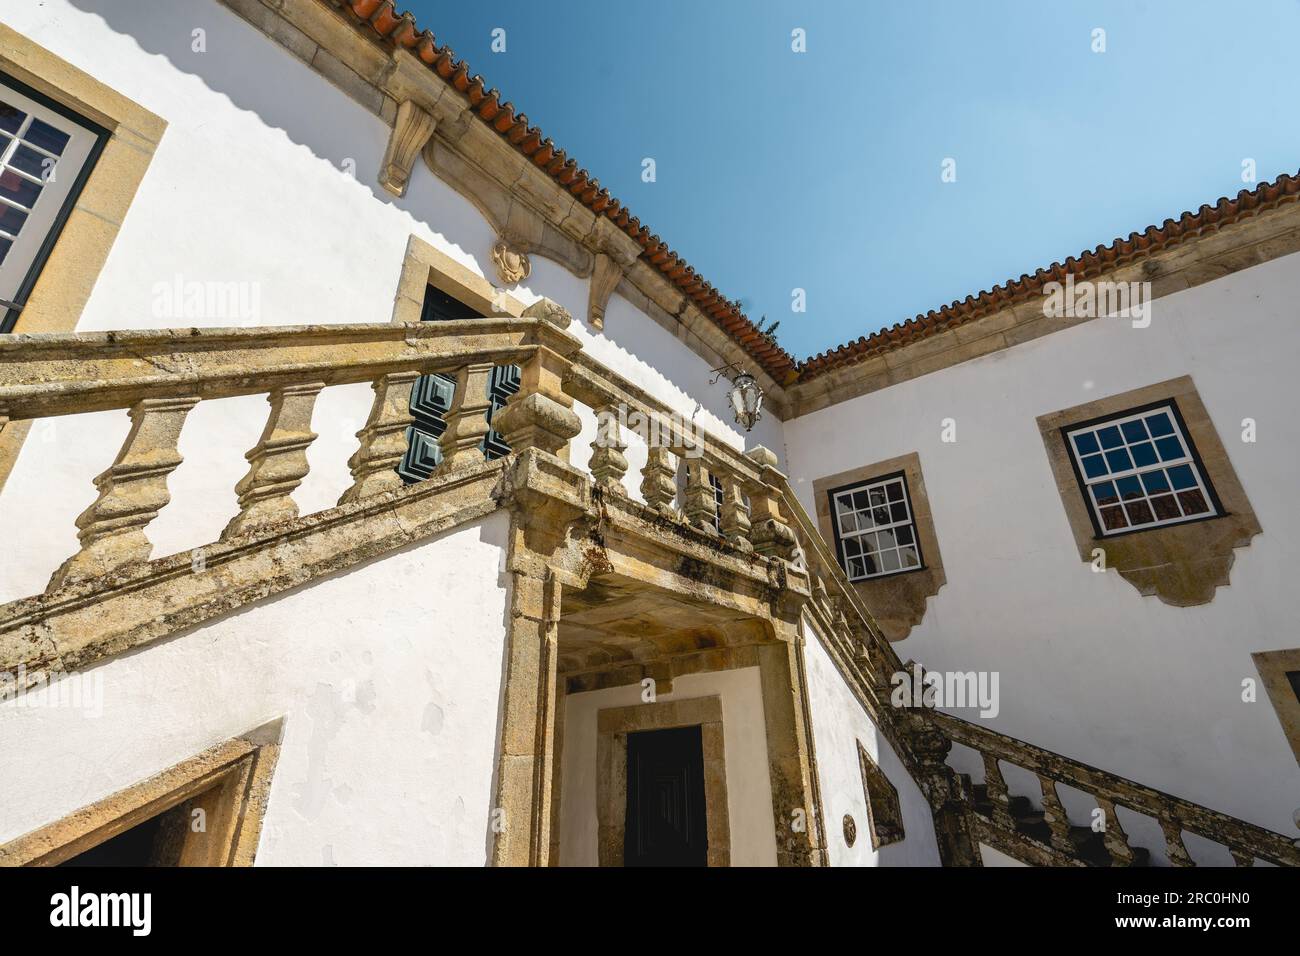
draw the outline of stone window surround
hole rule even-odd
[[[1288,672],[1300,671],[1300,648],[1287,649],[1253,653],[1252,658],[1283,731],[1299,765],[1300,763],[1300,699],[1287,676]]]
[[[730,866],[730,834],[721,696],[711,696],[604,709],[597,711],[597,770],[598,858],[600,867],[619,867],[623,866],[627,799],[627,737],[628,733],[699,725],[701,729],[708,843],[707,860],[709,868]]]
[[[1036,419],[1057,487],[1082,561],[1092,565],[1095,550],[1103,551],[1107,570],[1114,569],[1143,595],[1155,595],[1165,604],[1181,607],[1210,603],[1217,588],[1228,585],[1235,549],[1246,546],[1262,529],[1191,377],[1183,376],[1040,416]],[[1185,434],[1195,449],[1203,477],[1215,493],[1219,514],[1207,518],[1104,536],[1098,535],[1065,438],[1065,432],[1079,424],[1162,402],[1175,405]]]
[[[860,741],[857,746],[868,820],[868,828],[873,850],[877,851],[883,846],[904,841],[905,836],[898,791]]]
[[[921,567],[857,581],[853,585],[872,612],[885,635],[891,641],[902,641],[923,618],[929,598],[937,593],[947,581],[918,453],[910,453],[817,479],[812,483],[817,525],[825,540],[833,545],[836,540],[834,524],[831,514],[831,491],[855,484],[864,484],[898,473],[904,474],[921,560]]]
[[[256,852],[273,774],[279,752],[282,723],[277,720],[203,752],[152,777],[128,787],[0,847],[0,866],[54,866],[74,857],[151,818],[183,806],[188,811],[202,808],[206,816],[204,832],[196,833],[187,825],[182,828],[176,855],[176,866],[252,866]]]
[[[167,125],[165,121],[7,26],[0,23],[0,71],[109,131],[109,135],[15,324],[13,333],[66,332],[74,330]],[[30,427],[29,421],[7,422],[0,407],[0,490],[8,477]]]

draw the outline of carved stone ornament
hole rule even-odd
[[[514,249],[506,239],[502,238],[495,243],[492,250],[492,257],[499,278],[508,285],[514,285],[529,277],[531,270],[531,263],[526,253]]]
[[[857,836],[857,827],[853,816],[849,814],[845,814],[842,822],[844,839],[847,846],[851,848],[855,844]]]

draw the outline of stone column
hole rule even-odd
[[[550,853],[555,719],[558,624],[561,588],[558,577],[516,570],[513,577],[509,626],[507,636],[505,684],[494,818],[495,824],[491,860],[493,866],[547,866]]]
[[[81,549],[55,572],[46,590],[107,574],[148,560],[153,547],[143,531],[170,499],[166,479],[183,460],[176,447],[184,420],[198,401],[197,397],[142,399],[129,410],[132,426],[113,464],[95,479],[99,497],[76,520]]]
[[[799,666],[795,624],[778,624],[778,642],[759,645],[758,652],[778,860],[779,866],[813,866],[822,864],[824,850],[819,841],[819,818],[815,800],[803,702],[798,685]]]
[[[779,502],[779,488],[785,477],[776,469],[777,458],[774,453],[759,445],[745,454],[761,467],[761,479],[748,488],[751,504],[751,540],[755,551],[760,554],[792,560],[797,548],[796,536],[783,516]]]
[[[445,416],[446,427],[439,439],[439,445],[443,456],[442,467],[451,470],[484,461],[482,443],[489,431],[487,416],[490,406],[489,387],[491,375],[495,366],[491,363],[466,365],[457,372],[455,391],[451,406]]]
[[[581,431],[580,421],[573,410],[574,400],[562,388],[563,379],[571,364],[571,356],[581,349],[581,342],[564,331],[571,319],[567,311],[550,300],[544,299],[525,310],[524,317],[541,319],[544,324],[539,329],[537,349],[521,367],[520,390],[495,417],[493,424],[516,455],[532,447],[568,462],[568,442]]]

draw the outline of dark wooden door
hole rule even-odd
[[[625,866],[707,866],[707,835],[701,727],[689,727],[629,734],[627,756],[627,804],[624,860]]]

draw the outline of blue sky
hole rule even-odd
[[[453,4],[440,0],[409,0],[418,22],[448,44],[720,290],[758,316],[780,319],[779,342],[800,359],[1254,185],[1242,182],[1243,160],[1254,159],[1258,182],[1300,169],[1300,54],[1300,1],[1124,0],[1120,2],[884,0],[659,0],[571,0],[564,4],[500,0]],[[791,312],[794,288],[806,289],[807,312]],[[506,51],[491,52],[493,28],[505,29]],[[793,29],[806,31],[806,53],[791,50]],[[644,158],[655,159],[656,182],[641,181]],[[942,163],[955,159],[956,182],[941,182]],[[1105,52],[1092,52],[1095,28],[1105,29]]]

